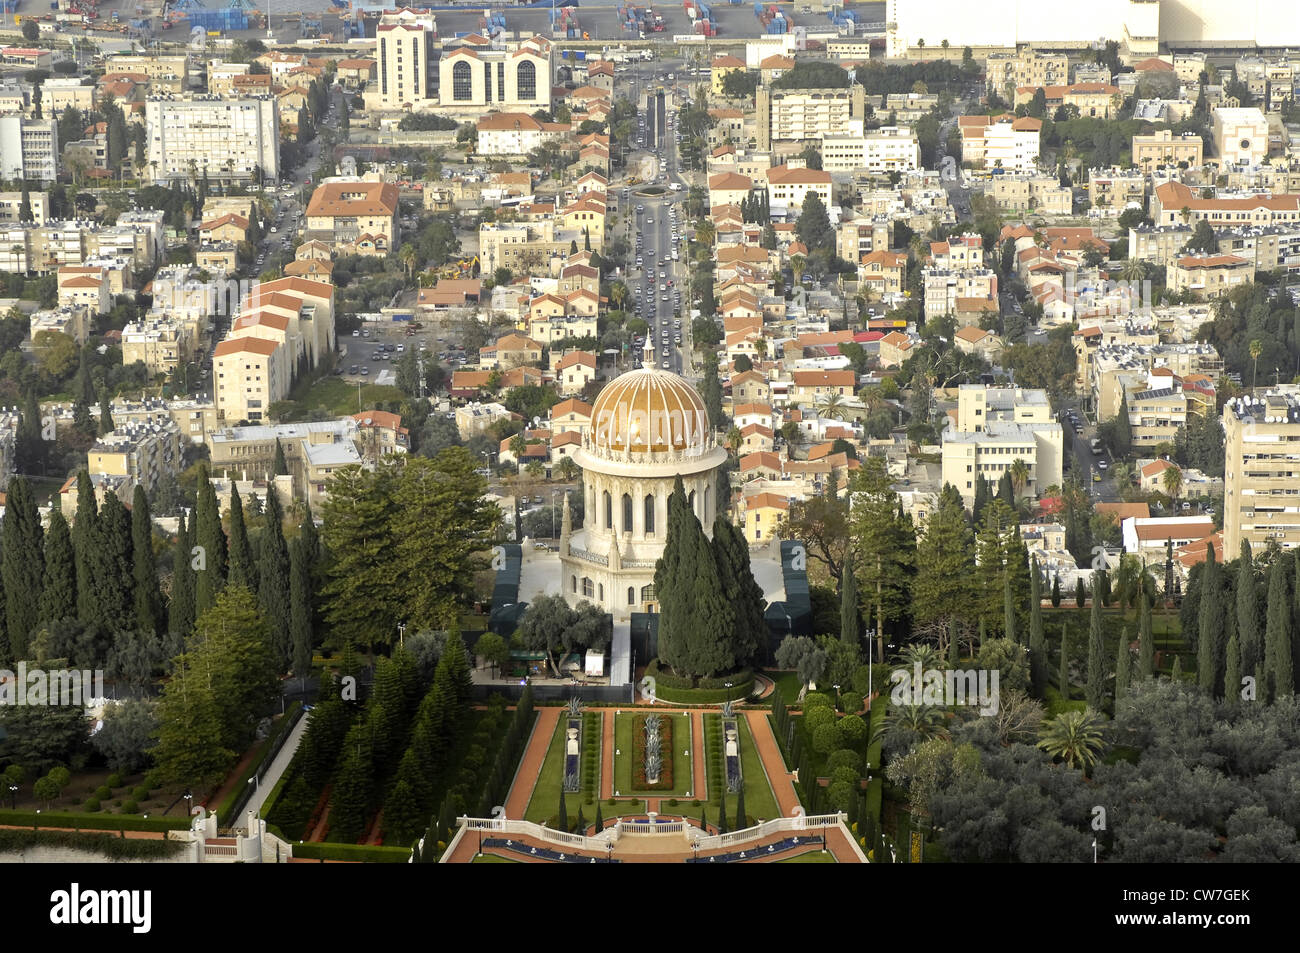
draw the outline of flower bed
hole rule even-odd
[[[651,785],[646,779],[645,760],[646,753],[645,720],[648,713],[639,713],[634,717],[632,734],[633,738],[632,785],[635,790],[669,791],[674,788],[673,769],[673,717],[662,717],[660,733],[661,738],[662,766],[659,781]]]

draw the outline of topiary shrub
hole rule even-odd
[[[813,730],[812,737],[814,749],[820,754],[828,754],[839,747],[841,743],[841,737],[833,721],[822,725]]]
[[[856,785],[859,779],[859,775],[855,769],[850,767],[843,766],[833,769],[830,774],[831,782],[834,783],[842,781],[851,785]]]
[[[134,800],[128,800],[122,804],[121,808],[123,813],[128,814],[134,814],[138,813],[138,803]]]
[[[832,784],[828,790],[828,799],[832,807],[837,811],[846,811],[853,794],[853,787],[845,782],[841,781]]]
[[[139,801],[143,801],[148,799],[152,793],[148,787],[142,784],[143,785],[138,785],[132,790],[131,795],[132,799]]]
[[[99,786],[93,793],[95,798],[101,801],[110,799],[112,796],[112,790],[107,786]]]
[[[119,773],[113,773],[106,779],[106,783],[109,788],[115,789],[123,785],[123,779]]]
[[[88,798],[84,805],[86,812],[98,812],[101,806],[100,799],[93,796]]]
[[[836,768],[851,768],[855,773],[855,777],[861,777],[860,770],[862,763],[862,757],[855,751],[848,748],[841,748],[831,753],[827,763],[827,769],[833,773]]]
[[[834,725],[836,718],[834,710],[828,707],[819,707],[808,711],[803,716],[805,729],[811,733],[815,733],[817,729],[825,725]]]
[[[841,704],[845,713],[854,714],[860,712],[863,706],[863,697],[855,692],[846,692],[841,695]]]
[[[806,715],[812,709],[821,707],[828,708],[833,710],[834,706],[830,697],[824,693],[810,692],[805,697],[803,704],[803,709]]]

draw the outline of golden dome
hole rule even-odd
[[[623,374],[608,384],[597,397],[592,408],[590,446],[597,450],[640,453],[678,451],[704,451],[711,447],[711,433],[707,409],[695,388],[679,375],[650,366]]]

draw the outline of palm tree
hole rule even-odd
[[[1119,270],[1119,277],[1123,280],[1131,283],[1140,282],[1148,276],[1148,265],[1144,260],[1133,258],[1127,258]]]
[[[912,742],[948,737],[945,713],[941,709],[931,706],[903,705],[891,706],[883,722],[873,735],[873,740],[884,739],[887,749],[902,748]]]
[[[821,401],[818,409],[821,416],[838,420],[843,420],[846,412],[845,399],[842,395],[836,392],[826,394]]]
[[[695,230],[695,238],[696,242],[707,247],[711,247],[716,237],[716,228],[714,224],[711,220],[705,219],[696,223]]]
[[[796,254],[791,257],[790,264],[795,284],[799,284],[806,266],[806,260],[803,256]]]
[[[576,476],[578,468],[575,462],[570,457],[566,456],[560,460],[557,466],[559,474],[563,480],[567,482],[572,480]]]
[[[1165,492],[1171,499],[1176,501],[1181,492],[1183,484],[1181,469],[1176,466],[1172,465],[1163,472],[1162,480]]]
[[[408,243],[404,243],[399,250],[398,255],[399,260],[406,270],[409,280],[412,275],[417,256],[416,250],[412,244]]]
[[[1253,361],[1252,382],[1252,392],[1255,390],[1257,382],[1257,372],[1258,358],[1262,354],[1263,346],[1261,340],[1254,339],[1249,342],[1249,353]]]
[[[950,48],[950,41],[944,38],[941,42],[941,46],[944,51],[945,60],[946,58],[947,50]]]
[[[1063,712],[1042,726],[1037,746],[1053,757],[1063,759],[1069,768],[1081,767],[1086,774],[1096,762],[1105,745],[1099,716],[1091,708],[1084,711],[1071,710]]]
[[[917,48],[923,53],[925,46],[925,40],[922,38],[917,40]]]
[[[1129,463],[1121,461],[1115,464],[1112,468],[1112,474],[1117,486],[1121,492],[1132,486],[1135,472],[1133,466]]]
[[[898,664],[912,671],[919,662],[923,671],[931,669],[943,669],[947,667],[946,657],[933,645],[927,643],[915,642],[909,644],[901,651],[897,657]]]
[[[1023,494],[1030,478],[1029,466],[1022,458],[1016,458],[1008,469],[1015,495],[1019,499]]]

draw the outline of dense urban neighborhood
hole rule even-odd
[[[5,5],[0,76],[0,801],[0,862],[289,863],[1300,863],[1300,78],[1300,21],[1286,2],[1110,0],[1063,10],[1021,0],[635,4],[369,8],[356,3],[294,13],[163,0]]]

